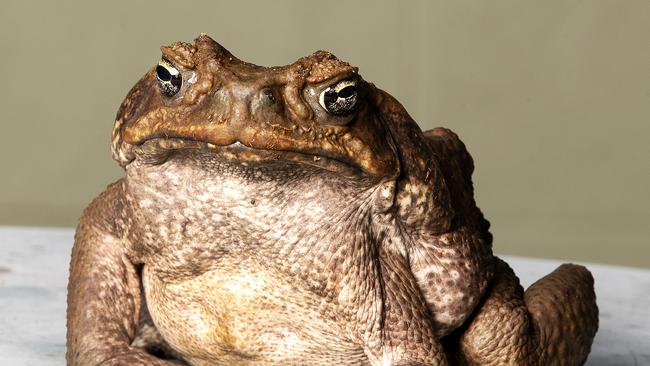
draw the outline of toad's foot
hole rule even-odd
[[[447,350],[460,365],[581,365],[585,362],[598,326],[598,310],[596,303],[592,276],[584,267],[571,264],[564,264],[532,285],[524,292],[511,268],[501,260],[497,258],[494,281],[483,302],[465,327],[459,330],[448,339]]]

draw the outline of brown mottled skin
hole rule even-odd
[[[423,133],[395,99],[361,78],[355,68],[322,50],[285,67],[264,68],[241,61],[203,34],[193,44],[178,43],[162,48],[164,61],[178,70],[183,82],[174,96],[163,94],[154,67],[132,89],[119,109],[113,132],[113,156],[125,170],[125,177],[114,183],[87,207],[77,230],[71,264],[68,299],[67,365],[76,365],[457,365],[576,365],[584,363],[598,324],[592,276],[584,267],[565,264],[524,291],[509,266],[492,254],[489,225],[475,204],[471,179],[473,161],[456,134],[442,127]],[[357,103],[352,113],[333,115],[318,102],[322,91],[342,81],[356,80]]]

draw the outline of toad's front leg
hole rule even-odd
[[[140,349],[130,346],[135,335],[140,318],[141,294],[140,280],[134,265],[125,255],[126,250],[118,236],[115,222],[116,214],[120,210],[121,184],[119,182],[112,185],[86,209],[76,233],[71,263],[68,291],[67,334],[67,364],[88,366],[99,365],[144,365],[165,366],[174,365],[171,362],[159,359]]]
[[[386,247],[381,249],[378,263],[381,283],[381,299],[378,303],[382,305],[376,310],[380,315],[367,340],[366,352],[372,365],[407,365],[412,366],[419,365],[442,366],[448,365],[443,348],[436,334],[430,311],[418,285],[409,268],[408,259],[404,256],[405,252],[395,247]]]

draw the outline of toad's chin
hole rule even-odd
[[[201,154],[211,159],[216,159],[235,164],[254,167],[259,166],[278,167],[284,165],[288,167],[299,165],[304,165],[332,172],[353,179],[376,180],[380,177],[374,177],[363,170],[359,164],[347,158],[338,158],[330,156],[324,156],[316,153],[281,150],[262,149],[247,146],[238,141],[231,144],[221,146],[206,142],[179,138],[151,138],[138,145],[129,145],[133,161],[151,165],[157,165],[162,164],[180,154],[186,154],[190,153]],[[381,181],[393,178],[393,174],[381,177]]]

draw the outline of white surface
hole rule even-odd
[[[65,298],[70,249],[73,241],[73,231],[69,229],[44,229],[0,227],[0,365],[48,366],[65,364]],[[601,265],[587,264],[596,279],[596,289],[600,311],[600,327],[587,365],[650,365],[650,271]],[[525,287],[555,268],[561,262],[506,256],[505,258],[515,270]]]

